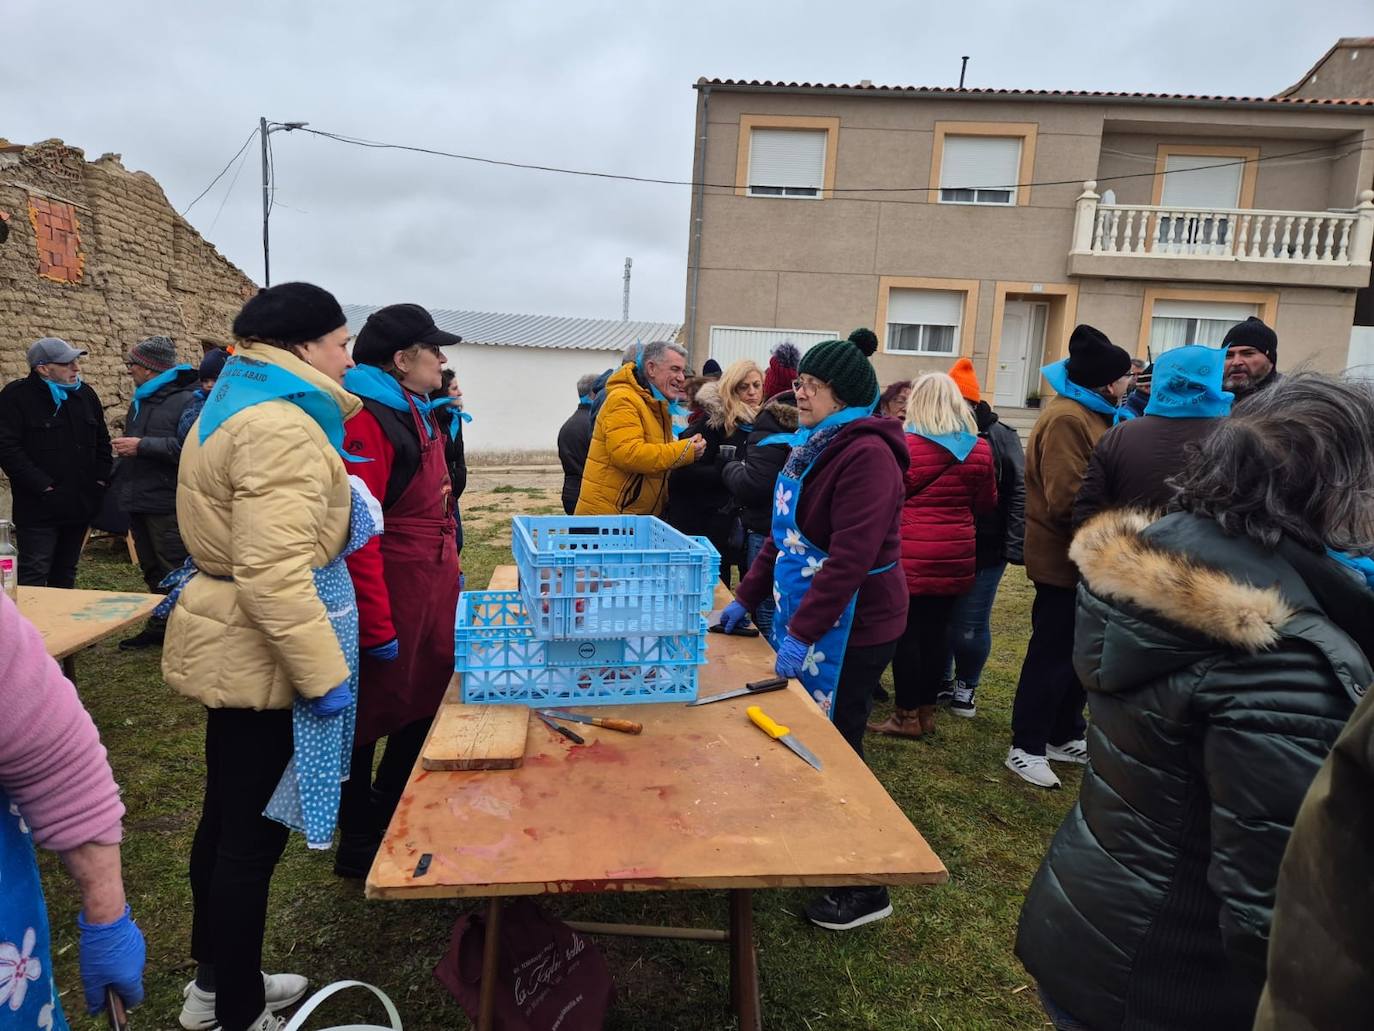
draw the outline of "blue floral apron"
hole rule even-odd
[[[774,649],[780,649],[793,615],[829,556],[801,533],[796,521],[802,493],[802,481],[813,466],[809,465],[796,479],[779,474],[775,490],[772,536],[777,550],[774,572],[774,598],[776,610],[770,636]],[[825,715],[833,720],[833,703],[857,602],[857,590],[831,629],[809,647],[798,678]],[[894,562],[869,571],[870,576],[894,568]]]
[[[0,788],[0,1028],[30,1031],[68,1031],[69,1027],[54,984],[47,912],[29,828],[4,790]]]

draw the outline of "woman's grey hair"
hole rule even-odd
[[[662,362],[669,351],[677,353],[685,360],[687,359],[687,349],[676,342],[662,341],[653,341],[643,347],[643,362]]]
[[[1238,405],[1189,457],[1185,469],[1169,482],[1179,491],[1171,507],[1213,518],[1229,535],[1245,536],[1270,549],[1285,535],[1316,551],[1327,547],[1362,554],[1374,554],[1374,385],[1307,371],[1288,375]]]
[[[579,397],[587,396],[595,386],[596,382],[599,378],[599,374],[587,374],[580,377],[577,381],[576,386],[577,392]]]

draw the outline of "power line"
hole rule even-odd
[[[241,158],[228,187],[225,192],[215,216],[206,232],[207,236],[212,233],[229,198],[232,194],[235,186],[246,162],[247,156],[245,147]]]
[[[181,213],[183,217],[206,195],[223,176],[244,151],[259,130],[255,127],[250,133],[236,153],[229,160],[224,167]]]
[[[342,143],[372,149],[397,150],[497,166],[611,180],[676,186],[705,187],[734,190],[737,183],[718,183],[642,176],[521,162],[445,151],[430,147],[382,142],[309,128],[301,128],[306,132]],[[1172,170],[1174,174],[1178,173],[1263,163],[1327,151],[1342,145],[1334,142],[1319,146],[1253,158],[1249,157]],[[983,189],[1001,190],[1064,185],[1080,186],[1085,181],[1110,182],[1156,176],[1156,171],[1151,171],[1099,177],[1091,176],[1071,179],[1039,181],[979,187]],[[926,193],[941,187],[926,186],[922,187],[864,187],[832,188],[825,192],[833,194],[856,193]],[[1362,136],[1346,154],[1358,152],[1370,138]]]

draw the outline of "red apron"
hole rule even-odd
[[[413,722],[435,715],[452,675],[454,662],[454,631],[460,572],[450,485],[440,427],[430,439],[417,409],[411,405],[420,444],[420,460],[417,472],[396,502],[385,512],[380,544],[392,618],[398,637],[399,655],[389,663],[360,654],[359,697],[355,746],[369,744]]]

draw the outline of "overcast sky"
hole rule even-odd
[[[1126,90],[1269,95],[1291,84],[1340,36],[1374,35],[1374,7],[1366,0],[1153,0],[1144,4],[967,0],[954,4],[790,1],[785,4],[572,2],[435,3],[280,0],[215,4],[137,0],[123,3],[5,0],[4,55],[0,60],[0,135],[21,143],[58,136],[94,158],[109,150],[157,178],[181,211],[226,163],[263,116],[348,135],[518,161],[676,179],[690,179],[697,77],[956,85],[961,54],[970,54],[968,86]],[[277,189],[272,222],[273,281],[308,278],[353,304],[416,301],[434,307],[618,318],[623,257],[634,257],[631,318],[676,321],[683,317],[689,202],[688,187],[608,182],[349,146],[297,132],[273,134]],[[226,256],[261,283],[260,165],[256,139],[244,157],[187,216]]]

